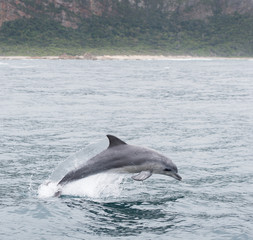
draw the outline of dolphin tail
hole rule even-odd
[[[55,191],[54,197],[60,197],[62,193],[61,189],[60,191],[59,189],[56,193]]]
[[[63,186],[59,185],[59,183],[57,184],[58,188],[54,194],[54,197],[60,197],[62,193],[62,187]]]

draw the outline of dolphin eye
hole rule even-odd
[[[166,168],[163,170],[169,172],[173,170]]]

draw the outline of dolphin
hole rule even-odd
[[[100,153],[93,157],[84,164],[78,168],[69,172],[58,182],[57,186],[63,186],[71,182],[82,179],[89,176],[97,174],[102,172],[106,172],[111,171],[121,173],[130,173],[134,174],[131,179],[138,181],[143,181],[150,177],[153,174],[160,174],[172,177],[180,181],[182,180],[181,176],[178,174],[178,170],[176,165],[170,159],[163,155],[153,150],[147,148],[131,145],[126,143],[120,139],[112,135],[106,135],[109,140],[109,144],[108,148]],[[55,196],[59,196],[61,192],[58,191]]]

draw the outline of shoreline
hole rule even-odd
[[[24,60],[29,59],[27,60],[37,59],[58,60],[69,60],[73,59],[86,60],[253,60],[253,57],[212,57],[214,56],[206,57],[191,56],[185,55],[172,56],[160,55],[100,55],[96,56],[96,55],[87,54],[79,56],[73,56],[67,55],[63,54],[65,55],[55,56],[0,56],[0,60]]]

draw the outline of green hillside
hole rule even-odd
[[[5,22],[0,29],[0,55],[59,55],[65,53],[71,55],[80,55],[86,52],[97,54],[159,54],[178,55],[187,54],[195,56],[253,56],[253,17],[236,14],[234,15],[223,15],[217,14],[206,21],[195,20],[187,21],[182,21],[176,16],[169,19],[164,16],[159,12],[148,15],[141,12],[136,12],[132,11],[127,14],[111,17],[99,17],[95,16],[79,23],[78,29],[67,28],[52,20],[45,18],[41,18],[21,19],[14,21]]]

